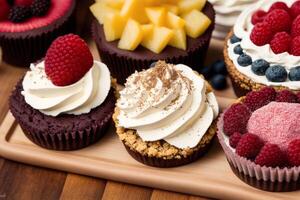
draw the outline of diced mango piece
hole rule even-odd
[[[172,38],[169,42],[169,45],[179,49],[186,50],[187,45],[186,42],[186,34],[184,29],[174,29],[174,34]]]
[[[184,27],[185,23],[185,21],[181,18],[174,14],[170,12],[168,12],[167,15],[166,22],[168,27],[172,28],[173,29],[179,29]]]
[[[178,15],[179,11],[179,10],[178,6],[170,4],[163,4],[162,6],[166,8],[167,10],[168,11],[173,13],[177,15]]]
[[[140,0],[125,0],[125,1],[121,10],[121,16],[122,16],[127,19],[132,18],[136,20],[141,23],[146,23],[149,21],[147,16],[145,12],[145,9],[144,2]]]
[[[211,20],[204,14],[198,10],[193,10],[188,13],[184,14],[182,17],[185,21],[185,28],[187,35],[193,38],[196,38],[202,35],[207,29],[210,25],[211,24]]]
[[[156,26],[153,30],[152,34],[148,35],[144,35],[142,42],[142,46],[156,53],[160,53],[167,45],[172,38],[174,34],[173,30],[163,27]]]
[[[146,13],[150,21],[154,24],[158,26],[163,26],[165,24],[166,16],[166,9],[163,7],[147,7],[146,9]]]
[[[129,19],[125,27],[122,35],[120,40],[118,44],[118,48],[126,50],[131,50],[131,51],[135,50],[140,43],[141,43],[142,39],[143,36],[142,31],[140,24],[136,21],[131,19]]]
[[[205,5],[206,4],[206,0],[183,0],[178,3],[179,11],[181,13],[185,13],[195,9],[201,11]]]
[[[126,0],[101,0],[103,1],[109,6],[117,9],[121,9],[123,5]]]
[[[104,30],[105,36],[107,41],[113,41],[119,39],[120,39],[121,36],[123,32],[126,21],[119,13],[110,13],[106,15],[105,14],[104,25]]]
[[[181,1],[182,0],[161,0],[159,1],[161,5],[161,3],[175,4],[179,4],[177,3]]]
[[[144,37],[145,35],[146,37],[151,34],[152,34],[152,33],[154,29],[154,25],[152,24],[144,24],[146,25],[141,25],[141,29]]]
[[[107,5],[102,1],[97,3],[96,3],[91,6],[90,5],[90,9],[93,14],[99,22],[101,24],[105,23],[104,22],[105,15],[107,15],[109,13],[114,13],[118,12],[118,10],[108,6],[109,5]]]

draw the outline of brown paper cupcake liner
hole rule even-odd
[[[300,189],[300,166],[296,167],[288,168],[287,167],[283,168],[276,167],[276,168],[269,167],[257,165],[252,161],[238,155],[234,151],[229,145],[225,138],[225,135],[223,131],[223,113],[219,118],[217,136],[222,147],[224,151],[228,161],[235,174],[243,181],[248,184],[259,189],[275,192],[283,192],[296,190]]]
[[[28,31],[16,33],[12,33],[0,32],[0,45],[2,49],[3,55],[3,59],[6,63],[17,66],[28,67],[32,63],[44,57],[47,50],[53,41],[55,39],[59,36],[72,32],[75,32],[75,22],[74,13],[76,1],[74,0],[72,5],[68,11],[64,16],[47,26],[41,28],[35,29]]]

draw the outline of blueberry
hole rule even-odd
[[[155,66],[157,62],[152,62],[150,66],[150,68],[155,67]]]
[[[244,67],[248,66],[252,64],[252,58],[246,54],[243,54],[239,56],[237,60],[239,65],[243,66]]]
[[[220,74],[227,75],[227,69],[224,61],[223,60],[219,60],[215,62],[212,64],[212,69],[215,75],[216,74]]]
[[[286,81],[288,74],[287,76],[287,72],[283,66],[279,65],[277,65],[269,67],[266,71],[266,76],[269,81],[274,82],[282,82]]]
[[[235,35],[233,35],[230,39],[231,44],[233,44],[241,41],[242,40]]]
[[[239,55],[243,54],[243,50],[241,46],[239,45],[238,45],[234,47],[234,53]]]
[[[214,89],[219,90],[225,89],[227,87],[227,83],[226,76],[220,74],[216,74],[218,75],[213,76],[211,80],[210,81],[211,84]]]
[[[252,64],[251,68],[253,72],[257,75],[261,76],[265,75],[266,70],[270,67],[270,65],[266,60],[262,59],[257,59],[259,60],[255,60]]]
[[[290,71],[289,75],[289,79],[292,81],[300,81],[300,66],[299,66],[292,68]]]
[[[203,67],[200,71],[200,72],[206,79],[210,79],[213,74],[212,66],[205,66],[207,67]]]

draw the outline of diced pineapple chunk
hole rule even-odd
[[[169,45],[179,49],[186,50],[187,45],[186,42],[186,34],[184,30],[185,29],[174,29],[174,34],[172,38],[169,43]]]
[[[196,38],[202,35],[207,29],[210,25],[211,24],[211,20],[204,14],[201,12],[197,10],[193,10],[188,13],[184,14],[182,17],[185,21],[185,28],[187,35],[193,38]]]
[[[143,36],[142,31],[140,24],[136,21],[131,19],[129,19],[125,27],[122,35],[120,40],[118,44],[118,48],[126,50],[131,50],[131,51],[135,50],[140,43],[141,43],[142,39]]]
[[[109,13],[114,13],[118,12],[118,10],[108,6],[109,5],[107,5],[102,1],[97,3],[96,3],[91,6],[90,5],[90,9],[93,14],[99,22],[101,24],[105,23],[104,22],[105,15]]]
[[[201,11],[205,5],[206,4],[206,0],[184,0],[180,1],[178,5],[179,9],[180,14],[181,13],[185,13],[195,9]]]
[[[141,25],[141,29],[143,34],[143,36],[148,36],[148,35],[152,34],[152,33],[154,29],[154,25],[152,24],[144,24],[146,25]]]
[[[146,9],[146,13],[150,21],[154,24],[158,26],[163,26],[165,24],[166,16],[166,9],[163,7],[147,7]]]
[[[185,21],[181,18],[174,14],[170,12],[168,12],[167,15],[167,20],[166,18],[167,26],[169,27],[173,29],[173,28],[175,29],[179,29],[184,27],[185,23]]]
[[[109,14],[105,15],[104,24],[104,30],[105,36],[107,41],[113,41],[119,39],[120,39],[121,36],[123,32],[126,21],[123,17],[121,17],[119,13],[107,13]]]
[[[153,30],[152,34],[148,35],[144,35],[142,42],[142,45],[146,48],[156,53],[160,53],[167,45],[174,35],[173,30],[164,27],[160,27],[156,26]]]
[[[101,0],[103,1],[109,6],[117,9],[121,9],[123,5],[126,0]]]
[[[168,11],[173,13],[177,15],[178,15],[179,11],[179,10],[178,6],[170,4],[163,4],[162,6],[166,8],[167,10]]]

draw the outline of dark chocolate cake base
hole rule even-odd
[[[274,182],[270,181],[258,180],[254,177],[251,177],[241,172],[237,169],[229,162],[228,162],[232,170],[237,177],[244,182],[249,185],[253,187],[257,188],[261,190],[272,192],[286,192],[295,191],[300,189],[300,179],[297,180],[299,181],[283,182],[277,182],[279,181]]]
[[[79,115],[69,115],[65,114],[54,117],[46,115],[37,110],[36,110],[26,103],[23,95],[21,93],[22,89],[22,80],[17,85],[10,98],[9,102],[10,110],[18,123],[27,137],[29,139],[36,144],[47,149],[60,150],[74,150],[86,147],[98,141],[105,133],[111,122],[111,119],[114,111],[114,107],[116,100],[114,92],[114,89],[111,89],[105,101],[99,106],[90,111],[90,113]]]
[[[75,32],[75,20],[74,13],[76,1],[74,0],[70,8],[67,13],[59,19],[51,23],[50,25],[43,27],[27,31],[21,32],[10,33],[6,32],[0,32],[0,45],[2,49],[3,55],[3,59],[6,63],[17,66],[26,67],[44,57],[48,48],[55,39],[60,36],[68,33]]]
[[[212,22],[210,26],[203,35],[195,39],[188,37],[187,40],[187,50],[182,50],[169,46],[166,47],[162,52],[158,54],[154,53],[140,45],[136,50],[130,51],[122,50],[118,48],[118,41],[110,42],[106,41],[104,33],[103,26],[99,24],[97,20],[94,20],[92,26],[92,34],[95,41],[102,61],[107,64],[113,76],[117,79],[118,83],[123,84],[125,83],[127,77],[136,71],[141,71],[141,70],[149,68],[152,63],[159,60],[164,60],[169,63],[178,64],[185,64],[189,66],[195,70],[199,72],[204,62],[214,27],[215,23],[215,12],[212,5],[208,2],[202,11],[210,18]]]

